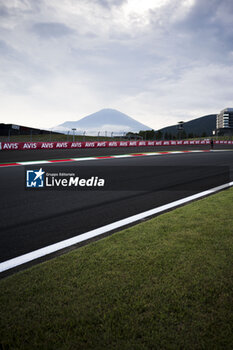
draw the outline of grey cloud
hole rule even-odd
[[[11,25],[1,28],[0,55],[2,72],[7,72],[1,79],[2,91],[12,94],[23,94],[27,96],[37,94],[41,96],[41,105],[50,105],[54,96],[62,96],[61,100],[71,101],[70,96],[78,95],[77,91],[81,93],[80,103],[84,111],[91,97],[99,103],[107,103],[113,101],[122,101],[124,108],[131,104],[131,109],[140,110],[141,115],[148,110],[154,115],[154,110],[162,111],[170,111],[176,115],[176,108],[195,110],[197,103],[203,109],[214,106],[215,100],[219,105],[230,99],[232,92],[230,83],[232,60],[230,53],[233,42],[233,28],[232,24],[233,0],[197,0],[187,13],[184,9],[182,0],[171,0],[168,4],[150,11],[147,24],[138,27],[130,22],[128,26],[124,26],[124,19],[118,23],[116,16],[122,16],[116,6],[121,6],[127,0],[67,0],[60,6],[52,0],[49,7],[47,0],[9,0],[9,5],[0,7],[0,15],[6,24],[11,21]],[[64,40],[50,40],[49,45],[39,47],[35,35],[42,39],[61,38]],[[71,108],[77,108],[76,103],[71,103]],[[77,5],[78,11],[70,14]],[[56,86],[56,93],[49,87]],[[16,3],[17,7],[10,7],[11,3]],[[67,87],[64,92],[62,81]],[[79,6],[84,2],[88,6]],[[103,15],[98,22],[101,12]],[[0,0],[1,5],[5,0]]]
[[[174,9],[174,13],[179,9],[180,1],[174,1],[171,8],[163,8],[159,14],[153,14],[152,23],[154,30],[159,28],[157,24],[159,15],[160,23],[166,23],[166,27],[160,27],[162,31],[159,40],[161,44],[161,37],[166,38],[163,48],[167,48],[167,53],[173,53],[175,59],[180,58],[183,62],[185,58],[189,61],[204,62],[223,62],[227,63],[229,59],[228,55],[233,49],[233,28],[232,23],[233,5],[232,1],[226,0],[196,0],[187,14],[183,17],[179,17],[171,22],[163,20],[168,17]]]
[[[9,46],[4,42],[6,41],[0,40],[0,52],[1,54],[9,51],[10,50]]]
[[[190,17],[194,17],[195,19],[200,18],[200,19],[203,24],[210,21],[209,20],[210,18],[215,20],[217,14],[220,9],[222,14],[222,15],[226,15],[230,13],[232,14],[233,12],[233,5],[232,0],[207,0],[203,1],[199,0],[196,0],[192,9],[190,13]]]
[[[10,58],[14,58],[18,57],[18,55],[17,51],[7,44],[4,40],[0,40],[0,54],[3,58],[4,56],[8,58],[8,59]]]
[[[116,6],[120,6],[124,3],[128,1],[125,0],[96,0],[97,3],[100,3],[100,5],[107,6],[107,7]]]
[[[0,4],[0,17],[4,18],[4,17],[8,18],[9,17],[22,16],[22,14],[31,15],[37,13],[37,14],[41,11],[42,3],[43,5],[43,0],[32,1],[30,0],[28,1],[22,0],[20,1],[16,2],[8,1],[6,7],[4,4]]]
[[[53,37],[57,38],[61,37],[66,36],[73,33],[74,32],[73,29],[70,28],[64,24],[55,22],[43,22],[41,23],[37,23],[33,25],[33,31],[38,35],[43,38],[49,38]]]
[[[88,4],[93,3],[94,3],[98,5],[102,6],[109,9],[113,6],[120,6],[124,3],[128,1],[126,0],[85,0],[85,2],[90,3]]]
[[[1,5],[0,8],[0,17],[8,17],[9,16],[9,12],[7,8],[3,5]]]
[[[200,32],[205,33],[205,31],[212,31],[216,35],[224,35],[226,31],[222,30],[230,27],[232,30],[233,2],[228,0],[196,0],[196,1],[190,12],[183,22],[185,24],[185,28],[191,30],[195,32]],[[231,19],[229,22],[229,15]]]
[[[0,63],[1,69],[0,90],[4,91],[4,93],[14,94],[21,95],[28,94],[32,86],[38,82],[43,80],[43,77],[48,77],[50,73],[45,67],[41,67],[31,60],[28,56],[23,53],[18,51],[2,40],[0,40]]]
[[[191,10],[189,16],[188,14],[187,21],[191,24],[189,25],[194,25],[198,30],[198,26],[204,27],[203,26],[209,25],[214,22],[213,21],[215,17],[216,11],[221,1],[217,0],[207,0],[203,1],[197,0]]]
[[[96,50],[91,49],[87,52],[73,49],[72,53],[75,58],[74,63],[80,69],[85,72],[90,76],[96,77],[101,88],[104,86],[108,86],[111,91],[121,91],[121,93],[127,93],[129,92],[133,94],[141,92],[144,87],[150,85],[151,75],[151,71],[150,67],[157,66],[162,63],[163,58],[149,52],[144,45],[139,48],[131,48],[126,45],[123,45],[119,43],[110,43],[110,42],[103,47]],[[162,74],[158,72],[155,76]]]

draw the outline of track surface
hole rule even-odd
[[[13,162],[21,161],[42,160],[60,159],[65,158],[88,157],[95,156],[121,154],[134,153],[153,152],[162,151],[185,150],[199,150],[209,150],[211,146],[207,145],[188,145],[190,146],[183,145],[178,146],[166,146],[144,147],[129,147],[107,148],[74,149],[54,150],[20,150],[0,151],[0,163]],[[221,149],[233,149],[233,145],[215,145],[214,149],[218,150]]]
[[[0,168],[0,191],[1,195],[0,208],[0,230],[1,234],[0,255],[1,262],[63,240],[141,212],[148,210],[222,184],[226,181],[218,168],[202,174],[190,170],[190,166],[227,166],[230,170],[230,181],[233,181],[233,151],[219,151],[215,152],[179,154],[133,158],[93,160],[79,164],[73,162],[68,164],[76,167],[95,166],[99,169],[107,165],[112,167],[112,176],[121,177],[123,166],[140,166],[143,170],[150,166],[156,166],[159,170],[153,190],[144,192],[135,190],[127,191],[91,191],[85,192],[81,191],[47,191],[25,190],[25,167]],[[123,181],[131,181],[133,174],[130,170]],[[141,175],[136,177],[140,186],[145,178]],[[149,178],[147,173],[147,181],[153,183],[154,175]],[[62,170],[64,165],[60,164]]]

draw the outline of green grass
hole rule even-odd
[[[10,139],[6,136],[0,136],[0,141],[3,142],[56,142],[73,142],[73,139],[75,142],[86,141],[117,141],[122,140],[122,138],[118,138],[101,136],[92,136],[84,135],[86,136],[80,135],[75,135],[74,139],[72,134],[68,135],[60,134],[43,134],[39,135],[12,135],[11,134]]]
[[[8,136],[0,136],[0,142],[69,142],[73,142],[73,135],[71,134],[67,135],[61,134],[43,134],[39,135],[11,135],[9,140]],[[123,137],[118,137],[116,138],[108,136],[108,137],[103,136],[75,135],[75,142],[86,141],[116,141],[123,140],[128,141],[128,139],[122,136]],[[227,136],[223,137],[223,136],[219,137],[210,137],[216,140],[233,140],[233,137]],[[199,138],[187,138],[187,140],[198,140],[202,139],[211,138],[209,137]],[[130,140],[133,141],[135,140]]]
[[[145,222],[57,258],[2,280],[0,284],[0,304],[1,309],[0,334],[2,349],[118,349],[139,349],[233,349],[233,312],[232,308],[233,272],[233,190],[231,189],[193,203]]]

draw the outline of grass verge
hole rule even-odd
[[[231,189],[190,204],[115,234],[107,238],[2,280],[0,284],[0,302],[1,306],[0,329],[0,349],[116,349],[233,349],[233,312],[232,307],[233,267],[233,190]]]
[[[11,135],[9,139],[7,136],[0,136],[0,141],[5,142],[71,142],[76,141],[74,142],[89,141],[120,141],[124,139],[124,141],[127,141],[128,139],[118,137],[118,138],[102,136],[92,136],[84,135],[86,136],[79,135],[75,135],[74,138],[72,134],[68,135],[62,134],[43,134],[39,135],[35,134],[37,135]]]

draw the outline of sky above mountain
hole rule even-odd
[[[220,111],[223,107],[233,107],[233,0],[77,0],[0,0],[0,122],[20,124],[44,128],[49,128],[69,120],[76,120],[104,108],[114,108],[155,129]]]

